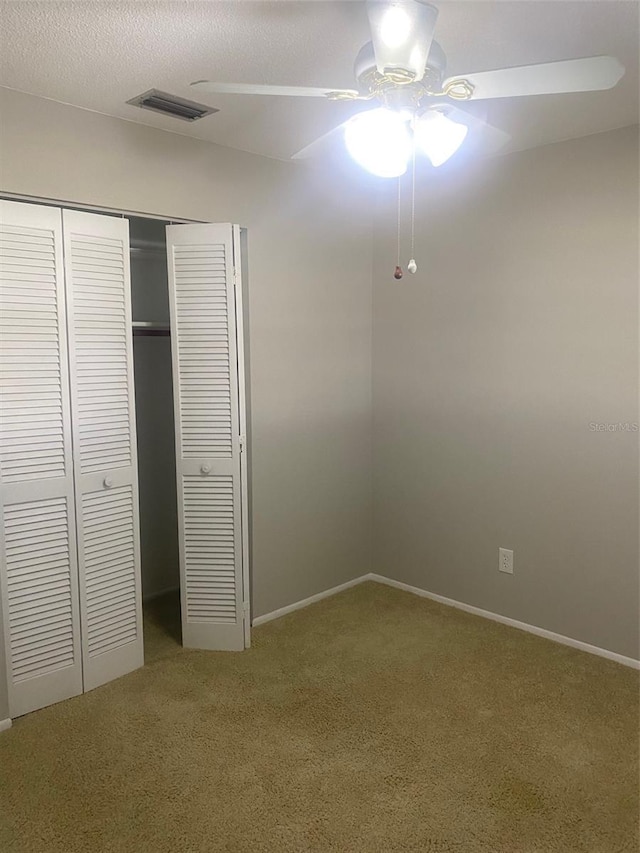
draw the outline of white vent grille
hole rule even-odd
[[[202,477],[188,475],[183,478],[184,539],[187,616],[190,620],[210,622],[235,622],[237,618],[236,562],[238,558],[237,526],[234,517],[234,485],[232,476],[219,475]]]
[[[233,443],[229,323],[227,297],[227,262],[224,244],[174,246],[174,257],[176,329],[179,376],[181,453],[184,458],[197,457],[227,459],[232,457]]]
[[[190,122],[196,121],[208,115],[218,112],[220,110],[155,89],[152,89],[127,101],[128,104]]]
[[[13,681],[18,682],[55,671],[74,663],[73,619],[70,570],[69,527],[66,498],[61,497],[42,501],[32,501],[4,507],[4,527],[6,560],[11,672]]]
[[[127,351],[130,330],[127,325],[125,290],[125,265],[127,261],[122,240],[74,234],[71,239],[71,268],[73,280],[73,316],[75,351],[76,413],[81,474],[129,466],[132,462]]]
[[[55,245],[53,231],[2,224],[0,228],[0,473],[5,483],[63,477],[66,471],[63,420],[63,405],[60,357],[59,309],[57,295]]]
[[[82,496],[82,522],[86,601],[87,640],[89,655],[93,657],[137,639],[136,585],[133,492],[131,485],[109,491],[91,492]]]

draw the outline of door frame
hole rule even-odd
[[[234,255],[236,338],[240,440],[241,444],[240,467],[243,596],[245,650],[251,646],[251,575],[250,571],[251,555],[251,482],[250,398],[248,392],[247,381],[250,365],[250,354],[248,322],[248,299],[245,300],[245,280],[247,276],[247,229],[233,224],[233,242],[234,252],[240,253],[238,258]]]
[[[172,217],[168,215],[119,209],[93,204],[88,204],[70,201],[12,193],[0,191],[0,199],[57,207],[93,213],[126,217],[130,216],[158,220],[173,224],[203,224],[202,220],[187,219],[180,217]]]
[[[251,555],[252,551],[251,437],[250,364],[249,356],[250,350],[248,312],[247,229],[238,225],[233,225],[234,250],[240,253],[238,258],[234,257],[234,265],[238,271],[235,291],[236,309],[236,338],[238,369],[239,415],[242,446],[241,461],[241,515],[242,537],[242,564],[245,648],[250,648],[251,624],[251,590],[253,575]],[[162,221],[168,224],[206,224],[205,220],[197,220],[143,211],[124,210],[101,205],[0,191],[0,199],[5,200],[122,217],[136,217]],[[0,609],[0,634],[3,630],[2,613]],[[8,691],[8,673],[4,679]]]

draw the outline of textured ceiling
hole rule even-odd
[[[0,85],[259,154],[284,159],[343,120],[358,106],[319,100],[193,94],[188,83],[204,78],[228,82],[252,82],[340,87],[353,85],[353,59],[368,37],[367,14],[363,2],[325,2],[318,0],[171,2],[0,2]],[[626,65],[627,75],[613,91],[492,101],[488,120],[512,134],[512,149],[521,149],[637,123],[638,117],[638,3],[613,0],[579,2],[549,1],[452,2],[441,2],[436,37],[448,56],[448,74],[599,54],[613,54]],[[218,107],[221,111],[192,125],[125,104],[129,98],[154,87]]]

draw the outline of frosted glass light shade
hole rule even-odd
[[[416,120],[414,131],[417,146],[429,159],[433,166],[439,166],[448,160],[460,147],[469,132],[467,126],[453,121],[442,112],[438,110],[430,110]]]
[[[407,122],[399,114],[385,108],[377,108],[357,115],[345,126],[345,141],[348,152],[355,161],[372,174],[382,177],[396,177],[405,174],[411,153],[411,139]]]
[[[400,6],[390,6],[384,13],[381,20],[380,36],[386,47],[395,48],[405,44],[411,32],[411,20],[405,9]]]

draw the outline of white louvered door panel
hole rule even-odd
[[[240,460],[240,434],[234,278],[234,246],[232,225],[168,225],[167,236],[175,413],[183,642],[186,647],[227,650],[239,650],[245,648]]]
[[[63,280],[61,211],[56,208],[0,201],[0,585],[7,663],[10,715],[16,717],[82,692],[82,665],[79,620],[78,585],[64,285]]]
[[[71,388],[83,651],[84,687],[86,691],[143,665],[138,493],[133,371],[128,221],[120,218],[64,210],[63,216],[71,369]]]

